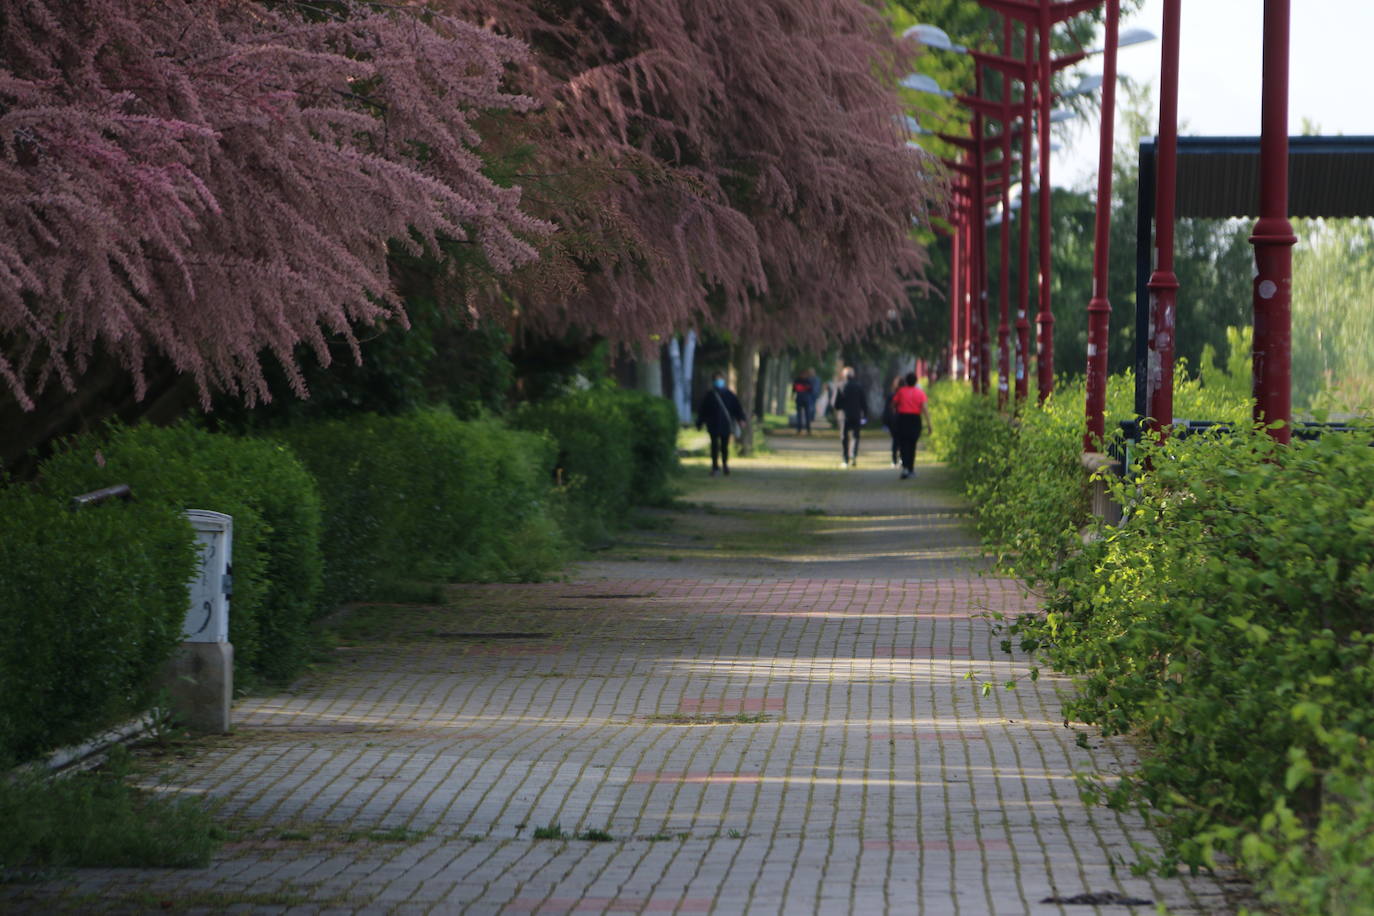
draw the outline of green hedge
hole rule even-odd
[[[257,675],[277,682],[295,676],[306,662],[308,647],[307,623],[318,607],[321,587],[320,504],[315,481],[289,450],[271,441],[214,434],[185,423],[172,427],[114,427],[106,435],[77,439],[40,466],[40,483],[45,492],[57,499],[118,483],[129,483],[138,501],[176,509],[207,509],[233,515],[234,592],[231,603],[230,638],[235,650],[237,680],[249,686]],[[178,602],[184,612],[184,592]]]
[[[145,709],[152,698],[152,680],[179,641],[189,581],[197,564],[191,529],[177,509],[156,501],[100,505],[73,512],[65,498],[55,498],[18,485],[0,489],[0,763],[27,759],[55,746],[76,741]]]
[[[551,511],[556,498],[552,490],[553,444],[543,436],[514,430],[495,420],[462,421],[438,407],[395,417],[368,415],[298,426],[280,433],[318,480],[324,508],[323,548],[326,572],[325,606],[380,595],[399,582],[418,579],[469,580],[528,580],[540,578],[558,567],[564,559],[563,539]]]
[[[564,394],[547,400],[522,404],[512,420],[519,428],[546,433],[556,444],[556,467],[569,501],[564,523],[577,539],[588,543],[605,538],[612,519],[620,517],[631,505],[635,470],[635,430],[617,392],[600,388]]]
[[[631,490],[633,500],[636,504],[661,506],[670,503],[673,497],[672,480],[681,469],[677,454],[679,422],[675,407],[668,399],[637,391],[619,390],[614,395],[629,420],[634,467]]]
[[[1085,781],[1089,793],[1118,808],[1137,808],[1162,830],[1166,852],[1150,864],[1165,870],[1213,867],[1220,852],[1242,863],[1257,880],[1266,901],[1285,913],[1368,913],[1374,905],[1374,577],[1374,431],[1282,446],[1245,422],[1249,406],[1182,379],[1175,392],[1175,415],[1233,421],[1237,432],[1147,443],[1134,454],[1135,475],[1111,482],[1115,498],[1128,508],[1123,524],[1080,539],[1075,493],[1084,473],[1067,460],[1081,449],[1082,419],[1050,403],[1044,410],[1028,408],[1008,434],[988,434],[990,405],[950,390],[944,399],[959,408],[938,427],[951,437],[942,447],[971,451],[954,457],[976,499],[980,521],[1019,571],[1047,587],[1047,612],[1022,618],[1009,629],[1012,639],[1078,680],[1079,689],[1065,716],[1138,739],[1143,760],[1125,777]],[[1130,390],[1129,377],[1112,382],[1117,398]],[[1066,385],[1055,399],[1077,398],[1082,389]]]

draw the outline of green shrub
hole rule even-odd
[[[955,469],[975,509],[980,536],[997,554],[1005,568],[1035,583],[1049,578],[1064,559],[1079,548],[1081,530],[1090,523],[1088,479],[1081,463],[1086,422],[1083,407],[1086,397],[1085,381],[1081,379],[1058,379],[1055,392],[1041,404],[1023,405],[1016,418],[997,410],[995,399],[973,394],[966,385],[944,382],[931,387],[932,445],[937,455]],[[1217,389],[1206,389],[1180,369],[1174,388],[1175,416],[1246,423],[1249,403]],[[1115,421],[1133,417],[1134,377],[1125,372],[1108,379],[1106,424],[1109,442],[1120,439]]]
[[[234,593],[231,600],[230,633],[240,682],[250,685],[255,675],[278,681],[297,675],[307,658],[307,623],[318,605],[321,583],[319,496],[313,478],[289,450],[271,441],[214,434],[185,423],[172,427],[114,427],[104,436],[77,439],[40,466],[40,482],[46,493],[61,498],[118,483],[130,483],[137,500],[178,509],[208,509],[233,516]]]
[[[514,430],[492,419],[462,421],[438,407],[395,417],[368,415],[298,426],[281,433],[318,479],[324,507],[323,547],[326,571],[325,605],[378,596],[401,580],[431,578],[447,580],[532,580],[545,575],[563,562],[562,537],[552,514],[552,443],[543,436]]]
[[[1044,586],[1050,597],[1045,613],[1023,617],[1010,628],[1012,638],[1076,679],[1080,689],[1066,707],[1066,717],[1139,739],[1142,763],[1122,779],[1087,780],[1086,790],[1116,807],[1136,807],[1164,831],[1165,854],[1152,863],[1163,869],[1211,867],[1220,852],[1242,862],[1259,880],[1267,901],[1290,913],[1369,913],[1374,906],[1374,622],[1374,459],[1368,432],[1282,446],[1248,424],[1249,402],[1221,385],[1205,388],[1180,375],[1174,391],[1175,416],[1230,421],[1238,431],[1148,443],[1135,450],[1132,474],[1108,483],[1128,514],[1118,528],[1096,525],[1093,539],[1076,536],[1087,520],[1081,505],[1082,384],[1063,384],[1045,406],[1025,406],[1015,422],[1000,416],[992,404],[950,384],[932,390],[937,448],[958,471],[976,505],[980,530],[1011,567]],[[1129,416],[1130,376],[1111,380],[1108,417]]]
[[[631,490],[634,502],[641,505],[666,505],[673,497],[671,482],[681,468],[677,455],[678,417],[673,404],[665,398],[637,391],[624,390],[617,392],[617,398],[630,423],[634,467]]]
[[[624,393],[610,388],[595,388],[521,405],[513,421],[519,428],[547,433],[557,444],[557,464],[567,488],[569,505],[565,524],[583,542],[603,539],[609,527],[624,514],[633,501],[636,475],[636,431],[626,408]]]
[[[0,874],[55,867],[206,867],[219,843],[219,831],[200,800],[192,798],[167,798],[128,785],[128,752],[120,745],[110,753],[110,765],[102,771],[75,774],[67,778],[43,780],[31,774],[0,780],[0,820],[7,828],[0,832]]]
[[[179,641],[187,602],[187,585],[196,567],[191,528],[177,509],[156,501],[104,504],[73,511],[66,500],[13,485],[0,490],[0,761],[29,758],[53,747],[76,741],[145,709],[152,697],[153,679]]]
[[[1117,804],[1148,802],[1162,813],[1174,861],[1210,865],[1214,848],[1243,859],[1302,912],[1333,912],[1331,888],[1366,886],[1374,844],[1350,825],[1374,821],[1370,743],[1374,736],[1374,633],[1374,453],[1367,436],[1334,435],[1281,447],[1262,431],[1244,429],[1228,435],[1197,436],[1142,448],[1153,472],[1116,486],[1134,509],[1121,527],[1068,562],[1055,581],[1059,597],[1046,619],[1019,624],[1023,640],[1041,644],[1056,666],[1082,675],[1082,691],[1069,712],[1112,733],[1131,731],[1146,737],[1150,751],[1138,772],[1104,795]],[[1295,884],[1308,885],[1306,902],[1293,897]]]

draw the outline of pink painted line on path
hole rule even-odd
[[[892,841],[874,840],[865,841],[862,847],[866,850],[917,851],[943,852],[954,851],[1006,851],[1010,849],[1009,843],[1002,840],[957,839],[952,844],[946,841],[927,841],[903,840]]]
[[[935,658],[970,657],[971,650],[966,647],[913,647],[875,646],[873,650],[873,658]]]
[[[762,774],[746,772],[737,773],[726,771],[711,772],[657,771],[637,771],[633,774],[632,783],[756,783],[762,780]]]
[[[585,896],[587,897],[516,898],[505,905],[502,912],[517,913],[568,913],[593,910],[604,912],[710,912],[714,904],[711,898],[649,898]]]

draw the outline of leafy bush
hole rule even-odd
[[[58,499],[118,483],[129,483],[138,501],[180,510],[199,507],[233,516],[234,593],[231,601],[230,632],[240,682],[251,683],[255,674],[279,682],[297,674],[307,658],[307,624],[318,603],[321,585],[320,506],[315,481],[290,451],[279,444],[265,440],[213,434],[185,423],[172,427],[116,427],[99,437],[84,437],[69,444],[40,466],[41,487]],[[186,600],[184,581],[179,603],[183,614]]]
[[[461,421],[445,409],[428,409],[397,417],[360,416],[299,426],[280,433],[317,477],[324,505],[325,606],[381,594],[401,580],[431,578],[449,580],[531,580],[547,574],[562,562],[561,535],[552,515],[552,443],[543,436],[514,430],[495,420]]]
[[[128,785],[128,752],[120,745],[111,752],[108,769],[55,780],[43,780],[29,773],[0,781],[0,819],[7,827],[0,835],[0,875],[21,869],[60,867],[206,867],[219,843],[219,830],[199,799],[167,798]]]
[[[979,532],[1007,569],[1032,581],[1043,581],[1081,544],[1079,533],[1090,522],[1088,479],[1082,465],[1086,388],[1083,379],[1058,380],[1054,394],[1041,405],[1024,405],[1015,419],[997,409],[994,399],[973,394],[967,386],[947,382],[934,385],[931,391],[932,446],[939,457],[953,466],[975,508]],[[1180,370],[1174,381],[1175,416],[1238,422],[1248,421],[1248,402],[1215,388],[1205,388]],[[1109,378],[1107,395],[1108,439],[1120,443],[1113,418],[1133,418],[1134,377],[1126,372]]]
[[[603,539],[611,520],[619,518],[632,503],[636,476],[636,428],[626,407],[627,393],[608,388],[593,388],[521,405],[513,421],[519,428],[547,433],[557,443],[557,464],[567,488],[569,506],[566,521],[569,530],[584,541]]]
[[[1352,886],[1374,888],[1368,876],[1374,842],[1351,824],[1374,823],[1374,755],[1368,743],[1374,738],[1374,632],[1374,453],[1367,436],[1334,435],[1281,447],[1260,429],[1145,445],[1152,473],[1115,484],[1116,495],[1133,508],[1125,523],[1069,560],[1054,578],[1056,598],[1045,618],[1020,621],[1016,628],[1026,645],[1040,646],[1057,668],[1081,675],[1081,692],[1067,712],[1112,733],[1139,733],[1149,751],[1137,772],[1102,794],[1114,803],[1154,807],[1168,832],[1172,864],[1208,865],[1217,849],[1242,858],[1303,912],[1336,912]]]
[[[665,398],[637,391],[622,390],[615,393],[630,423],[634,466],[631,490],[635,503],[642,505],[666,505],[672,498],[671,480],[680,469],[677,453],[678,417],[672,402]]]
[[[72,512],[66,500],[17,486],[0,489],[0,762],[27,759],[53,747],[80,740],[145,708],[151,698],[153,678],[179,641],[187,600],[187,585],[196,567],[191,528],[177,509],[156,501],[106,504]],[[6,833],[14,833],[13,821],[5,817]]]
[[[1230,421],[1238,431],[1146,443],[1135,450],[1132,475],[1109,481],[1114,497],[1128,509],[1123,524],[1080,539],[1077,528],[1088,522],[1076,498],[1084,476],[1076,461],[1081,445],[1081,385],[1065,385],[1041,408],[1027,407],[1015,423],[1001,418],[990,404],[952,386],[933,395],[943,449],[977,502],[980,529],[1016,571],[1048,587],[1047,612],[1021,618],[1009,629],[1012,637],[1079,681],[1066,716],[1141,740],[1142,763],[1121,780],[1087,780],[1086,792],[1118,807],[1135,806],[1163,830],[1167,851],[1154,865],[1165,869],[1211,867],[1221,852],[1241,861],[1259,878],[1270,901],[1288,911],[1315,914],[1368,912],[1374,897],[1374,715],[1367,700],[1374,691],[1374,460],[1369,435],[1335,435],[1282,447],[1247,422],[1249,404],[1236,392],[1179,378],[1174,394],[1176,415]],[[1128,407],[1129,377],[1116,378],[1108,400],[1116,412]]]

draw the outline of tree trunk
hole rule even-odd
[[[772,390],[771,384],[777,359],[769,353],[760,354],[758,379],[753,404],[753,417],[757,420],[761,420],[768,411],[768,403]]]
[[[637,363],[637,382],[640,390],[652,395],[660,397],[664,395],[662,381],[661,347],[658,343],[641,349]]]
[[[693,383],[697,338],[695,330],[689,330],[685,336],[683,343],[680,368],[682,385],[680,410],[684,425],[692,423],[693,417]]]
[[[746,410],[751,409],[754,402],[758,373],[759,350],[752,337],[742,335],[733,350],[733,367],[737,382],[736,394]],[[753,453],[755,438],[755,424],[753,418],[743,429],[739,446],[741,455],[749,455]]]

